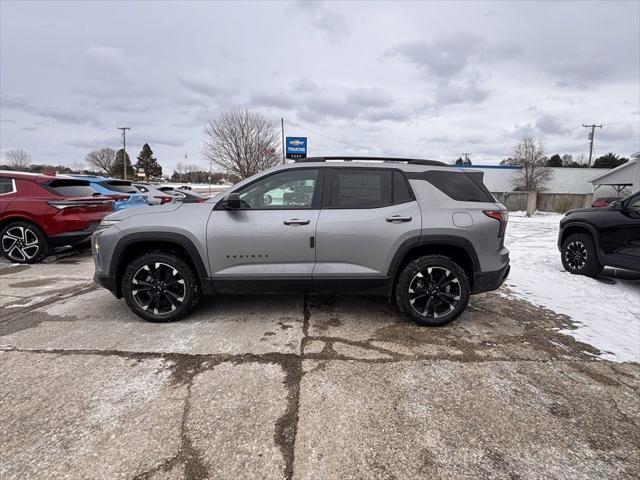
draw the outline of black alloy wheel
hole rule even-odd
[[[427,255],[416,259],[408,264],[400,274],[396,287],[396,301],[401,311],[410,319],[420,325],[429,326],[440,326],[450,323],[462,313],[468,303],[470,292],[470,285],[465,271],[455,262],[451,258],[440,255]]]
[[[563,242],[561,252],[561,261],[566,271],[572,274],[584,275],[594,277],[601,273],[603,266],[599,261],[595,245],[590,234],[586,233],[576,233],[571,235]]]
[[[16,263],[35,263],[41,260],[46,254],[48,250],[46,237],[38,227],[28,222],[19,221],[10,223],[3,228],[0,233],[0,246],[2,254],[10,261]]]
[[[140,257],[135,260],[127,267],[123,280],[123,294],[128,305],[137,315],[147,320],[157,322],[168,322],[177,320],[189,312],[198,300],[198,285],[192,269],[184,260],[174,254],[152,253]]]

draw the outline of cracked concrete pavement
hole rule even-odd
[[[557,331],[572,327],[568,318],[494,293],[473,297],[467,311],[452,325],[436,329],[420,328],[406,322],[384,299],[367,297],[235,296],[211,298],[184,321],[172,324],[149,324],[132,315],[123,303],[93,285],[90,253],[57,255],[44,264],[29,266],[0,265],[0,479],[44,478],[151,479],[293,478],[297,479],[394,478],[638,478],[640,474],[640,364],[619,364],[597,359],[597,350]]]

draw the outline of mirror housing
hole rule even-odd
[[[223,205],[225,209],[239,209],[241,206],[241,202],[239,194],[234,192],[235,193],[229,193],[225,198],[223,201]]]
[[[624,209],[622,201],[615,201],[609,204],[609,208],[612,209],[621,211]]]

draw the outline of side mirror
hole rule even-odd
[[[241,206],[241,202],[240,197],[238,193],[231,193],[227,195],[223,201],[223,205],[225,209],[239,209]]]
[[[610,209],[619,210],[619,211],[623,210],[623,202],[621,201],[615,201],[611,203],[610,202],[609,207]]]

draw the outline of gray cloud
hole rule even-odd
[[[2,49],[0,121],[0,149],[19,148],[31,150],[40,162],[67,163],[83,158],[89,149],[121,144],[116,126],[130,125],[132,152],[148,141],[167,172],[188,153],[201,151],[203,127],[208,120],[231,108],[250,108],[275,121],[281,118],[317,133],[309,134],[313,154],[347,153],[421,155],[457,158],[461,149],[472,152],[474,163],[499,161],[523,135],[531,134],[544,141],[550,153],[584,153],[588,147],[583,122],[602,122],[606,127],[596,132],[596,151],[607,150],[626,155],[640,148],[640,127],[638,123],[640,52],[639,2],[574,3],[468,2],[463,10],[454,2],[291,2],[192,2],[188,6],[151,0],[126,3],[121,9],[104,2],[3,2],[0,22]],[[305,134],[307,130],[291,128],[293,134]]]
[[[311,25],[326,34],[329,39],[335,40],[347,35],[349,32],[349,28],[346,19],[338,13],[329,9],[324,2],[318,1],[298,0],[291,3],[288,9],[290,13],[299,15],[307,19]]]
[[[537,130],[543,134],[556,135],[562,135],[567,133],[567,129],[559,122],[557,118],[548,114],[544,114],[537,120],[535,126]]]

